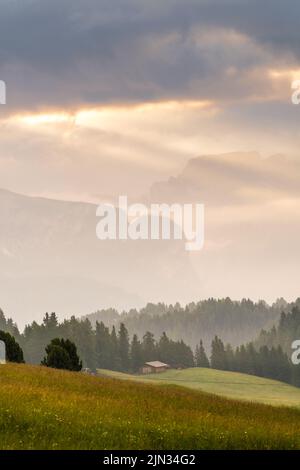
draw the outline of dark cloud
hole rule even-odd
[[[2,0],[0,22],[0,67],[1,78],[7,81],[10,106],[14,107],[71,105],[112,101],[132,101],[186,97],[213,98],[251,96],[255,87],[264,93],[268,83],[250,73],[253,69],[279,65],[297,63],[299,57],[300,29],[300,3],[296,0],[267,0],[263,3],[257,0],[167,0],[163,2],[135,0]]]

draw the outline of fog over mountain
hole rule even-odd
[[[198,276],[199,293],[201,298],[220,297],[264,299],[271,303],[280,295],[293,302],[299,295],[298,270],[300,259],[300,248],[298,235],[300,228],[300,168],[299,161],[276,155],[265,158],[255,152],[236,152],[226,154],[206,155],[190,160],[178,176],[153,185],[150,194],[151,201],[203,202],[205,206],[205,246],[203,251],[193,253],[190,260]]]
[[[56,311],[60,316],[83,315],[101,307],[113,306],[119,309],[142,306],[149,299],[171,301],[177,294],[183,302],[195,294],[192,268],[182,241],[101,241],[96,238],[96,205],[85,203],[65,202],[24,196],[1,190],[0,195],[0,218],[1,222],[0,243],[0,291],[1,307],[20,324],[41,318],[46,311]]]
[[[1,190],[0,195],[0,298],[1,307],[21,325],[34,319],[40,320],[46,311],[55,311],[61,316],[84,315],[102,308],[112,307],[121,310],[144,306],[147,302],[184,303],[211,297],[221,297],[263,299],[273,303],[280,295],[291,301],[299,297],[298,270],[300,259],[298,236],[300,227],[299,208],[299,163],[280,156],[263,159],[256,153],[234,153],[221,155],[203,156],[190,160],[177,176],[155,184],[138,200],[129,200],[128,203],[143,202],[148,205],[154,202],[205,203],[205,246],[201,252],[186,252],[183,241],[101,241],[96,238],[96,205],[89,203],[69,202],[24,196]]]

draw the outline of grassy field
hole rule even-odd
[[[98,370],[101,375],[122,379],[126,379],[163,384],[168,384],[179,385],[193,389],[223,396],[227,398],[250,401],[258,403],[270,404],[274,406],[291,406],[300,408],[300,389],[281,382],[244,374],[232,372],[201,368],[193,368],[182,370],[170,370],[163,373],[140,376],[104,370]]]
[[[0,367],[0,449],[184,449],[300,449],[300,436],[299,432],[300,410],[240,402],[181,387],[170,385],[159,386],[155,384],[87,376],[83,374],[60,371],[34,366],[9,364]]]

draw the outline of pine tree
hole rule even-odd
[[[252,343],[249,343],[246,347],[246,358],[245,369],[244,369],[247,374],[256,375],[258,375],[259,371],[259,368],[257,358],[257,353]]]
[[[75,344],[68,339],[65,340],[63,339],[60,340],[60,345],[66,350],[69,356],[70,360],[71,370],[74,371],[80,371],[82,368],[82,362],[79,357],[77,353],[77,349]]]
[[[128,371],[130,368],[130,362],[129,351],[130,349],[128,332],[123,322],[122,324],[121,322],[118,337],[119,352],[120,362],[120,370],[123,371]]]
[[[234,352],[231,345],[229,344],[227,344],[225,349],[226,361],[227,370],[231,371],[235,371],[235,359]]]
[[[175,345],[177,352],[177,366],[185,368],[192,367],[194,367],[194,358],[193,354],[192,349],[188,346],[181,340],[180,342],[175,343]]]
[[[212,342],[212,344],[211,361],[210,361],[212,369],[227,370],[227,366],[226,355],[224,345],[222,341],[216,335]]]
[[[153,361],[157,359],[158,359],[158,353],[155,342],[154,337],[154,335],[148,331],[143,337],[142,347],[143,353],[143,358],[144,362]]]
[[[118,340],[116,332],[115,326],[112,327],[111,336],[111,369],[114,370],[120,370],[121,366],[121,363],[119,353],[119,349]]]
[[[196,346],[195,356],[195,360],[196,366],[197,367],[209,368],[210,366],[209,361],[204,348],[202,339],[201,341],[200,339],[200,344]]]
[[[270,367],[271,361],[271,352],[268,348],[267,346],[264,346],[260,348],[259,353],[259,359],[261,370],[261,376],[270,378],[272,377],[271,366]]]
[[[74,371],[80,371],[82,368],[82,363],[77,353],[76,345],[69,340],[65,339],[55,338],[51,342],[45,349],[46,355],[41,363],[41,365],[54,368],[63,369]]]
[[[157,348],[157,352],[159,360],[163,362],[171,365],[174,360],[171,349],[172,349],[171,344],[171,343],[165,332],[164,331],[158,343]]]
[[[96,363],[98,368],[107,369],[111,369],[112,364],[111,357],[111,339],[109,329],[105,326],[103,322],[99,323],[97,321],[96,325],[95,344]]]
[[[136,334],[133,337],[131,344],[130,352],[131,366],[131,370],[134,372],[138,372],[140,368],[143,364],[143,357],[141,344]]]
[[[297,365],[291,364],[290,368],[291,382],[294,386],[299,387],[300,387],[300,365]]]

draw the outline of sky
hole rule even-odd
[[[197,156],[238,151],[258,151],[263,158],[282,153],[291,159],[298,159],[299,137],[299,107],[291,105],[291,81],[300,76],[299,24],[300,6],[298,1],[265,0],[263,8],[257,0],[189,0],[185,1],[101,0],[1,0],[0,33],[0,78],[7,84],[7,105],[0,108],[0,186],[27,194],[40,194],[61,199],[96,200],[114,195],[121,190],[137,196],[146,187],[158,180],[179,173],[188,160]]]
[[[262,260],[263,254],[258,247],[262,229],[269,237],[265,242],[268,247],[268,299],[275,297],[282,282],[271,278],[275,268],[280,268],[284,258],[286,270],[294,275],[300,254],[294,237],[299,203],[300,154],[300,107],[291,103],[291,82],[300,78],[300,4],[298,0],[163,0],[0,0],[0,77],[7,85],[7,104],[0,107],[0,188],[24,194],[63,200],[93,202],[116,199],[119,194],[127,194],[135,203],[157,193],[179,200],[182,187],[189,183],[209,209],[207,249],[229,257],[234,233],[245,219],[260,230],[252,233],[245,246],[245,237],[236,242],[236,253],[251,253],[250,244]],[[195,182],[190,180],[190,162],[199,158]],[[281,227],[284,220],[285,236],[279,240],[271,235]],[[289,298],[296,295],[296,285],[283,288]],[[241,287],[236,290],[226,283],[229,292],[241,296],[245,293]],[[225,293],[225,289],[209,289],[208,294]],[[261,289],[253,287],[253,296],[262,295]],[[233,230],[227,233],[228,219]],[[289,252],[289,236],[293,239]],[[238,268],[234,280],[240,276]]]

